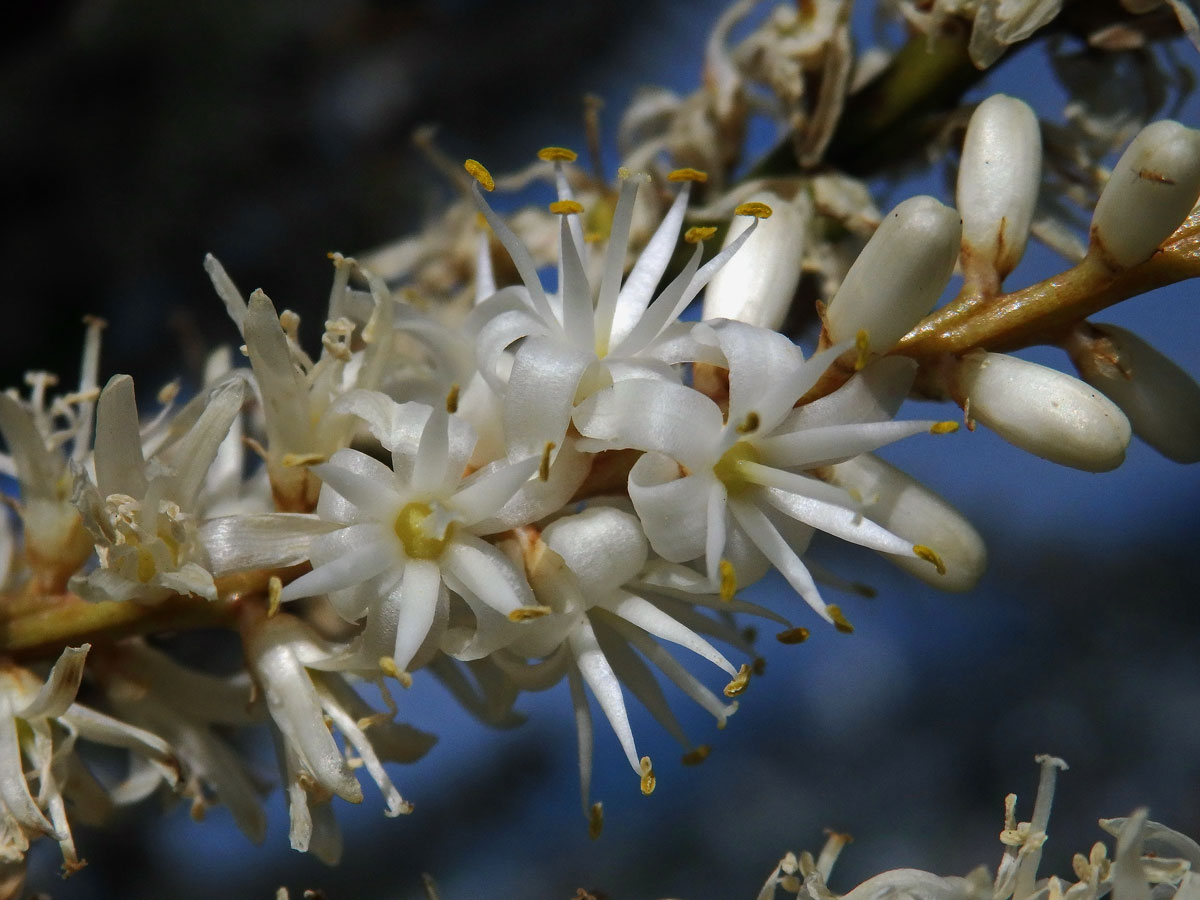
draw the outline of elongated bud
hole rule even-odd
[[[1082,378],[1110,398],[1126,414],[1135,433],[1167,458],[1180,463],[1200,462],[1200,385],[1188,373],[1133,333],[1113,325],[1088,325],[1071,337],[1067,349]]]
[[[956,201],[962,217],[962,258],[965,271],[980,269],[995,273],[997,283],[1013,270],[1024,252],[1040,184],[1042,156],[1041,135],[1036,115],[1025,102],[998,93],[983,101],[972,116],[966,133],[958,175]]]
[[[720,318],[733,319],[776,331],[784,322],[800,278],[805,239],[806,217],[795,205],[770,192],[760,192],[749,199],[753,202],[764,203],[774,211],[771,219],[760,223],[756,231],[729,261],[714,276],[706,291],[702,315],[703,319]],[[747,216],[734,216],[722,246],[727,247],[755,221]]]
[[[976,351],[961,359],[951,377],[951,392],[964,407],[968,418],[986,425],[1012,444],[1051,461],[1087,471],[1109,471],[1122,463],[1131,435],[1130,423],[1121,410],[1102,394],[1074,377],[1044,366],[1002,354]]]
[[[831,481],[862,500],[864,515],[913,544],[935,549],[945,567],[945,574],[941,574],[924,559],[891,554],[882,554],[890,561],[912,575],[940,589],[956,592],[968,591],[974,587],[986,568],[987,556],[983,539],[969,521],[937,494],[903,472],[868,453],[831,467]]]
[[[1200,195],[1200,132],[1172,120],[1162,120],[1148,125],[1136,136],[1118,162],[1097,203],[1092,220],[1090,254],[1097,255],[1112,268],[1125,268],[1145,261],[1180,225],[1191,211]]]
[[[949,281],[959,252],[962,222],[956,211],[927,196],[916,196],[903,201],[888,214],[850,269],[826,311],[825,324],[833,343],[859,338],[864,332],[869,350],[884,353],[929,312]]]

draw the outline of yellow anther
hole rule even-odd
[[[549,211],[554,214],[565,215],[582,213],[584,208],[580,203],[574,200],[559,200],[551,203],[548,206]]]
[[[667,177],[669,182],[698,182],[703,183],[707,181],[708,177],[707,173],[690,167],[676,169],[669,173]]]
[[[640,785],[642,793],[647,796],[653,793],[656,786],[656,777],[649,756],[643,756],[640,761],[641,781]]]
[[[464,163],[464,168],[486,191],[490,192],[495,189],[495,182],[489,171],[480,163],[473,159],[467,159]]]
[[[750,411],[746,416],[741,424],[738,425],[736,429],[739,434],[748,434],[752,433],[758,429],[760,425],[760,418],[758,412]]]
[[[381,656],[378,661],[378,666],[384,674],[397,680],[405,688],[411,687],[412,683],[412,676],[407,672],[399,669],[392,657],[385,656]]]
[[[710,754],[711,750],[710,746],[706,744],[702,744],[682,756],[682,760],[683,765],[690,766],[698,765],[706,760]]]
[[[157,395],[158,402],[163,405],[171,403],[178,395],[181,389],[179,381],[172,381],[163,386],[159,391]]]
[[[857,333],[855,339],[855,347],[856,351],[855,368],[856,371],[861,370],[867,363],[870,351],[870,344],[868,332],[864,329],[860,329]]]
[[[722,601],[730,603],[733,599],[738,587],[735,569],[730,560],[726,559],[721,559],[719,563],[719,569],[720,585],[719,590]]]
[[[588,831],[590,839],[595,840],[599,838],[602,832],[604,823],[603,808],[602,803],[595,801],[590,808],[588,818],[589,822],[588,827]]]
[[[959,422],[947,420],[936,423],[929,428],[931,434],[948,434],[957,432],[959,429]]]
[[[556,442],[546,442],[543,452],[541,460],[539,464],[538,475],[540,481],[544,482],[548,481],[550,475],[551,459],[551,455],[556,446]]]
[[[617,175],[620,180],[624,180],[630,177],[631,173],[630,169],[624,166],[620,166],[617,171]]]
[[[577,153],[567,148],[555,146],[548,146],[540,149],[537,153],[538,159],[549,162],[559,161],[570,162],[576,161],[578,157]]]
[[[552,610],[549,606],[540,605],[536,606],[527,606],[519,607],[511,611],[508,615],[509,620],[515,623],[524,622],[543,617],[550,614]]]
[[[459,402],[460,390],[458,383],[453,383],[448,392],[445,406],[447,413],[453,414],[457,412]]]
[[[693,244],[699,243],[713,236],[717,231],[716,226],[695,226],[688,229],[684,234],[683,238],[686,243]]]
[[[827,611],[835,627],[839,632],[847,634],[853,633],[854,627],[845,617],[838,605],[831,604],[827,606]]]
[[[327,456],[317,453],[285,453],[280,460],[282,466],[287,467],[300,467],[321,464],[327,461]]]
[[[268,583],[268,618],[274,617],[280,609],[281,601],[282,584],[281,579],[277,576],[270,576]]]
[[[744,692],[749,682],[751,674],[750,666],[743,663],[734,679],[726,685],[723,692],[728,697],[732,697],[737,696]]]
[[[913,551],[916,556],[933,564],[938,573],[941,575],[946,575],[946,567],[944,562],[936,551],[924,545],[914,545]]]
[[[756,201],[751,201],[738,205],[734,211],[734,215],[743,216],[750,216],[761,219],[767,219],[772,215],[773,211],[771,207],[764,203]]]
[[[810,635],[809,629],[799,626],[780,632],[776,635],[776,639],[782,644],[791,645],[802,643],[808,639]]]
[[[764,657],[756,657],[752,662],[750,669],[753,675],[761,677],[765,673],[766,661]]]

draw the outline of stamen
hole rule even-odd
[[[578,157],[577,153],[567,148],[555,146],[548,146],[537,151],[537,155],[538,159],[548,162],[560,161],[567,162],[575,162]]]
[[[177,380],[165,384],[159,391],[157,395],[157,399],[160,404],[165,406],[173,402],[180,392],[180,382]]]
[[[539,464],[538,475],[540,481],[545,482],[549,480],[551,461],[551,455],[556,446],[556,442],[546,442],[543,452],[541,460]]]
[[[268,609],[267,614],[268,618],[272,618],[278,613],[281,603],[282,584],[281,579],[277,576],[270,576],[268,583]]]
[[[463,164],[465,169],[486,191],[490,192],[495,189],[495,182],[489,171],[480,163],[473,159],[467,159]]]
[[[604,823],[603,810],[602,802],[594,802],[590,808],[588,817],[589,821],[588,830],[590,839],[595,840],[599,838],[602,832]]]
[[[948,420],[935,423],[930,429],[930,434],[948,434],[957,432],[959,429],[959,424],[955,421]]]
[[[732,697],[737,696],[744,692],[749,682],[751,674],[750,667],[746,664],[742,664],[736,676],[725,687],[723,693],[728,697]]]
[[[778,633],[775,638],[781,643],[787,645],[792,645],[802,643],[808,639],[810,635],[809,629],[799,626]]]
[[[717,231],[716,226],[694,226],[686,231],[683,238],[686,243],[693,244],[699,243],[713,236]]]
[[[547,207],[552,214],[565,215],[583,213],[584,207],[578,201],[566,199],[552,202]]]
[[[301,467],[321,464],[327,461],[327,456],[317,453],[287,453],[282,456],[280,461],[282,466],[290,468],[293,467]]]
[[[735,569],[730,560],[724,558],[719,561],[720,592],[720,596],[723,602],[732,602],[738,586]]]
[[[451,414],[456,413],[458,408],[460,391],[458,383],[453,383],[450,388],[446,400],[446,411]]]
[[[738,425],[736,429],[739,434],[748,434],[758,430],[760,423],[760,418],[757,412],[749,411],[742,423]]]
[[[631,173],[630,169],[624,166],[620,166],[617,171],[618,178],[622,181],[630,177]]]
[[[693,766],[698,765],[706,760],[711,752],[711,748],[708,744],[703,744],[684,754],[681,759],[683,765],[688,766]]]
[[[652,794],[656,786],[656,778],[649,756],[643,756],[640,761],[641,777],[641,790],[644,795],[648,795]]]
[[[490,226],[485,216],[480,212],[476,212],[475,217],[476,226],[485,232],[490,230]]]
[[[669,182],[677,183],[682,182],[696,182],[703,183],[707,181],[708,177],[707,173],[690,167],[677,169],[669,173],[667,177]]]
[[[831,604],[827,606],[827,611],[835,627],[839,632],[847,634],[853,633],[854,628],[845,617],[838,605]]]
[[[870,349],[870,344],[868,332],[864,329],[860,329],[856,334],[855,343],[855,348],[857,353],[855,363],[855,370],[858,371],[865,367],[868,360]]]
[[[516,623],[537,619],[550,614],[552,610],[549,606],[541,605],[536,606],[527,606],[519,607],[511,611],[508,615],[509,620]]]
[[[752,662],[750,669],[753,675],[760,677],[765,673],[766,663],[765,658],[760,656],[755,658]]]
[[[402,686],[407,689],[412,686],[412,678],[409,673],[399,669],[392,657],[383,656],[378,659],[378,665],[385,675],[389,676],[399,681]]]
[[[768,204],[756,201],[751,201],[738,205],[734,211],[734,215],[743,216],[750,216],[761,219],[767,219],[772,215],[773,211]]]
[[[933,564],[938,573],[941,575],[946,575],[946,567],[939,554],[927,546],[921,545],[914,545],[913,551],[916,556]]]

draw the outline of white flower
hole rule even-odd
[[[29,400],[23,402],[14,392],[0,393],[0,429],[9,453],[0,455],[0,471],[16,478],[20,488],[20,511],[24,532],[24,553],[40,589],[49,594],[62,592],[70,575],[79,569],[92,553],[92,541],[71,501],[72,481],[68,463],[84,464],[90,455],[99,362],[101,319],[89,318],[78,391],[51,399],[45,393],[57,380],[47,372],[31,372],[25,377],[31,388]]]
[[[337,674],[315,671],[335,656],[335,651],[298,618],[285,614],[270,616],[249,608],[242,618],[241,629],[247,662],[279,736],[278,747],[286,777],[293,849],[312,852],[329,865],[336,863],[340,854],[340,839],[327,802],[334,794],[356,804],[364,798],[351,764],[364,766],[385,798],[389,818],[411,812],[412,806],[400,796],[383,767],[382,760],[409,762],[421,758],[433,743],[434,737],[381,717],[363,714],[368,706]],[[345,741],[345,750],[339,750],[330,728],[339,730]]]
[[[883,552],[936,559],[930,548],[915,546],[862,515],[860,504],[844,491],[804,471],[827,466],[912,434],[950,429],[930,421],[889,422],[906,393],[913,373],[912,363],[898,358],[882,358],[822,400],[793,409],[795,402],[811,388],[844,344],[804,361],[798,348],[783,336],[729,320],[695,326],[696,337],[720,349],[729,371],[729,401],[727,417],[712,399],[686,386],[644,379],[619,382],[582,405],[574,420],[591,448],[632,447],[646,451],[629,473],[628,490],[653,549],[665,558],[679,563],[703,557],[708,575],[727,594],[762,575],[769,561],[825,620],[843,625],[838,609],[828,609],[800,556],[816,529]]]
[[[212,391],[202,412],[183,436],[161,449],[148,461],[144,459],[132,378],[116,375],[102,391],[98,404],[95,449],[95,484],[79,466],[75,471],[74,501],[95,541],[100,564],[97,570],[71,578],[71,588],[88,600],[134,600],[147,603],[158,602],[174,594],[193,594],[215,601],[216,588],[196,532],[195,509],[206,474],[242,404],[243,388],[239,380],[230,380]]]
[[[618,379],[632,375],[679,380],[669,365],[693,359],[691,343],[670,340],[678,334],[672,327],[681,312],[754,231],[754,225],[702,267],[700,236],[708,236],[714,229],[690,232],[696,246],[683,270],[656,297],[654,293],[673,255],[693,180],[703,180],[703,173],[679,169],[670,176],[684,186],[623,283],[622,278],[636,192],[647,176],[624,174],[598,285],[591,285],[585,271],[585,245],[576,214],[583,209],[572,197],[564,177],[559,179],[559,199],[553,207],[562,214],[557,293],[546,294],[529,251],[483,198],[478,185],[489,186],[491,178],[479,164],[469,160],[467,169],[478,178],[472,194],[492,229],[507,250],[524,284],[502,290],[476,308],[472,318],[478,330],[477,357],[479,370],[504,402],[504,425],[510,459],[542,453],[546,445],[561,446],[574,407],[593,392]],[[558,164],[575,154],[556,147],[542,152]],[[770,215],[766,207],[753,206],[746,213],[758,216]],[[521,345],[510,358],[508,351],[519,340]]]
[[[77,738],[134,750],[156,769],[157,776],[175,784],[178,766],[166,743],[157,736],[74,702],[90,645],[65,649],[43,682],[32,673],[9,662],[0,667],[0,863],[20,862],[29,846],[29,838],[46,834],[59,843],[63,858],[64,875],[81,868],[67,818],[68,802],[76,814],[95,821],[107,812],[111,797],[82,766],[74,751]]]
[[[527,584],[501,552],[478,536],[518,525],[493,522],[496,515],[514,497],[542,462],[537,456],[514,463],[497,463],[463,478],[476,439],[469,424],[440,410],[416,403],[397,404],[380,394],[358,392],[348,397],[345,409],[366,418],[374,434],[392,455],[392,468],[356,450],[340,449],[328,463],[312,467],[324,483],[316,511],[319,518],[344,526],[312,540],[310,551],[313,570],[282,588],[282,602],[326,593],[338,613],[350,623],[369,617],[355,654],[373,668],[381,657],[391,659],[399,673],[409,670],[430,633],[445,626],[450,590],[467,602],[484,630],[492,617],[520,616],[520,609],[533,603]]]
[[[638,754],[622,691],[627,688],[685,749],[684,762],[700,762],[709,748],[692,744],[675,718],[647,662],[656,667],[722,726],[738,706],[719,699],[658,643],[674,643],[720,667],[732,680],[724,692],[731,697],[742,692],[749,678],[748,666],[736,667],[702,635],[708,635],[748,651],[738,631],[728,623],[704,616],[699,609],[757,613],[787,624],[785,620],[743,601],[724,601],[712,592],[707,579],[686,567],[649,559],[647,543],[637,517],[613,507],[598,506],[551,522],[533,545],[524,548],[531,584],[549,613],[522,626],[520,634],[494,655],[494,660],[522,689],[543,690],[568,675],[578,730],[583,808],[594,820],[599,811],[589,804],[592,722],[583,686],[591,691],[618,738],[631,768],[640,776],[644,794],[654,790],[655,776],[649,759]],[[540,660],[529,665],[517,661],[521,658]]]

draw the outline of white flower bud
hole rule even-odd
[[[968,417],[989,427],[1010,443],[1050,461],[1088,471],[1106,471],[1121,465],[1131,436],[1130,423],[1121,410],[1102,394],[1070,375],[1035,363],[1002,354],[976,351],[963,358],[952,374],[952,394],[963,404]]]
[[[857,339],[861,331],[866,333],[870,349],[877,352],[886,352],[930,311],[948,282],[958,256],[961,236],[961,220],[956,211],[927,196],[916,196],[903,201],[888,214],[858,257],[826,310],[825,325],[833,342]]]
[[[1149,124],[1136,136],[1118,162],[1096,205],[1091,225],[1091,250],[1114,268],[1125,268],[1147,260],[1165,239],[1177,229],[1191,211],[1200,195],[1200,132],[1169,119]]]
[[[924,559],[896,554],[882,554],[889,560],[912,575],[942,590],[960,592],[972,589],[986,569],[987,555],[983,539],[967,519],[934,492],[903,472],[868,453],[831,467],[833,483],[845,489],[863,502],[863,514],[914,545],[923,545],[935,551],[945,565],[945,574],[941,574]]]
[[[1127,416],[1135,433],[1169,459],[1182,463],[1200,462],[1200,385],[1185,371],[1133,333],[1113,325],[1090,326],[1090,334],[1074,336],[1068,350],[1083,379],[1100,390],[1118,405]]]
[[[1025,102],[998,93],[983,101],[972,116],[966,133],[958,175],[956,201],[962,216],[962,248],[964,269],[976,265],[992,270],[1001,279],[1014,268],[1024,252],[1040,184],[1042,148],[1037,116]]]
[[[722,318],[733,319],[776,331],[784,322],[800,278],[808,216],[792,203],[771,192],[759,192],[749,200],[764,203],[774,211],[770,219],[759,222],[757,230],[712,279],[704,297],[702,319]],[[729,247],[755,220],[749,216],[734,216],[722,246]]]

